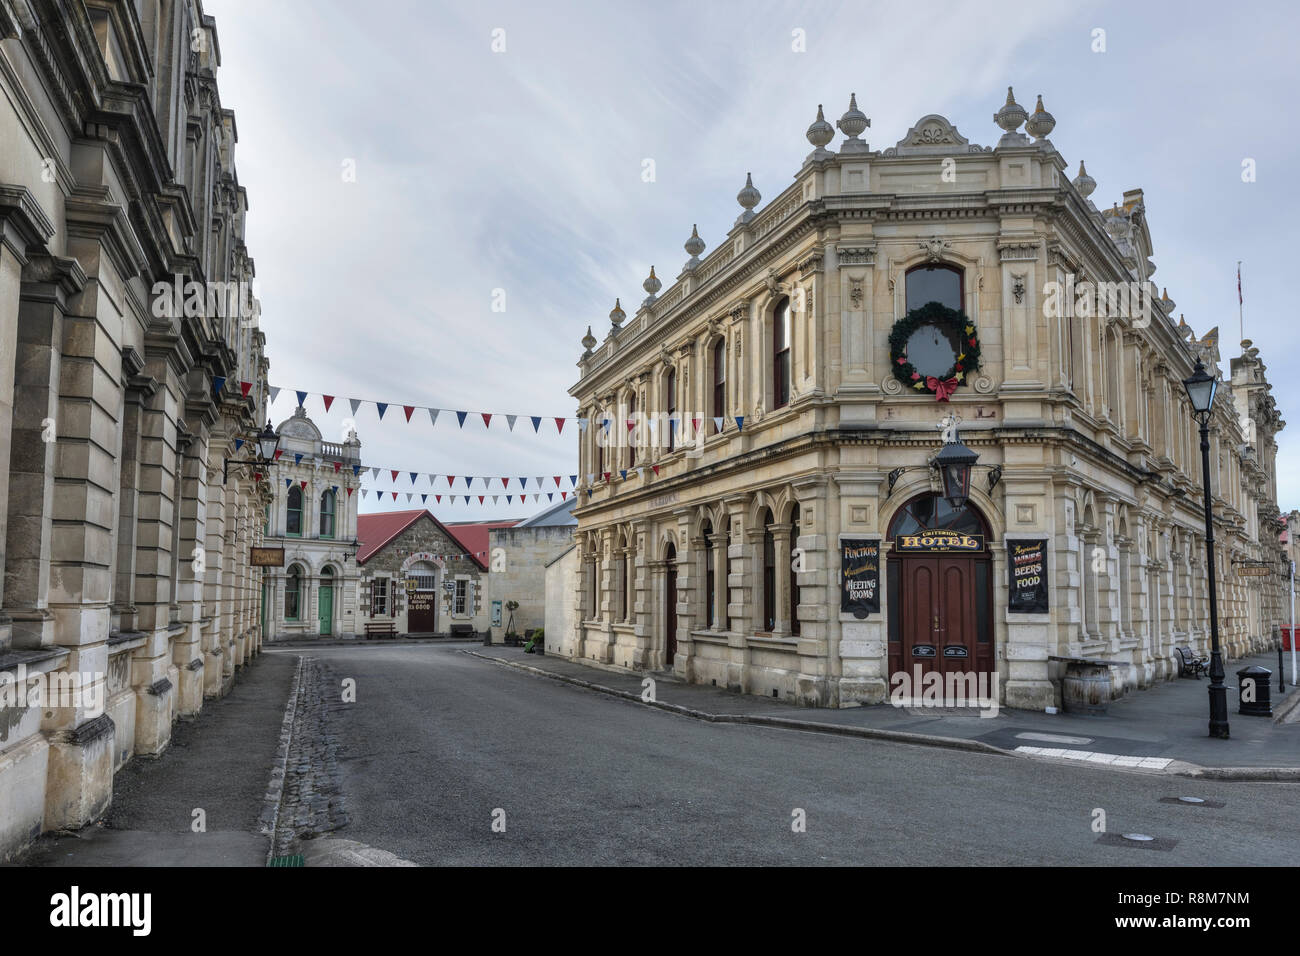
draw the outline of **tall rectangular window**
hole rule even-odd
[[[676,390],[676,376],[675,369],[671,369],[664,378],[665,396],[665,403],[668,421],[667,425],[668,431],[667,450],[670,454],[675,448],[675,435],[676,427],[675,416],[677,411]]]
[[[773,354],[774,358],[773,381],[773,408],[779,408],[789,403],[791,378],[791,328],[790,299],[783,298],[774,312],[773,327]]]
[[[713,418],[725,418],[726,412],[726,370],[725,339],[719,339],[713,349],[713,391],[712,414]]]
[[[453,614],[460,616],[465,616],[467,612],[468,581],[464,579],[458,579],[455,583]]]
[[[388,578],[378,577],[371,582],[371,617],[388,616]]]

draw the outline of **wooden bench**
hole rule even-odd
[[[1192,677],[1199,680],[1202,673],[1206,673],[1209,662],[1208,658],[1197,658],[1189,646],[1175,648],[1179,669],[1179,677]]]
[[[370,640],[376,638],[396,638],[397,634],[396,623],[391,622],[367,622],[364,626],[365,639]]]

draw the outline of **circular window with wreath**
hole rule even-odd
[[[964,383],[968,374],[979,370],[981,349],[973,322],[962,312],[933,301],[909,312],[894,325],[889,337],[891,367],[895,378],[916,392],[927,391],[935,395],[937,401],[946,402],[960,384]]]

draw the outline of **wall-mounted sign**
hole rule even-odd
[[[957,645],[946,645],[943,650],[943,656],[946,658],[968,658],[968,650],[965,646]]]
[[[937,653],[934,645],[920,644],[912,647],[911,653],[913,657],[924,658],[935,658]]]
[[[841,612],[853,613],[856,618],[863,619],[870,613],[878,613],[880,609],[880,539],[843,539],[841,543]]]
[[[1272,566],[1238,565],[1237,570],[1238,575],[1251,576],[1267,576],[1272,574],[1274,570]]]
[[[923,531],[912,535],[899,535],[895,542],[895,550],[901,552],[978,552],[984,550],[983,535],[969,534],[939,529]]]
[[[281,547],[250,547],[250,566],[257,567],[283,567],[285,563],[285,549]]]
[[[1018,613],[1041,613],[1049,611],[1048,577],[1046,567],[1046,539],[1032,540],[1012,540],[1007,543],[1009,587],[1008,611]]]

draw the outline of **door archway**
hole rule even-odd
[[[890,674],[907,673],[915,697],[921,697],[921,688],[916,686],[917,666],[922,677],[933,671],[941,672],[946,690],[952,691],[956,674],[990,674],[995,664],[992,601],[992,570],[988,522],[970,502],[956,509],[941,495],[926,493],[912,498],[901,507],[890,522],[888,536],[892,546],[888,553],[887,576],[889,616],[888,650]]]

